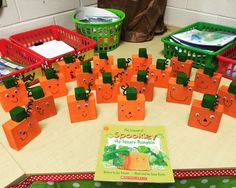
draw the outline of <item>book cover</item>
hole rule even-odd
[[[129,126],[107,125],[103,127],[100,144],[95,175],[95,180],[104,181],[113,181],[132,182],[159,183],[174,182],[173,172],[170,164],[167,146],[166,136],[164,127],[160,126]]]

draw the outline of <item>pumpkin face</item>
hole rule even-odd
[[[181,104],[185,104],[189,105],[191,103],[192,97],[193,92],[194,82],[190,81],[187,86],[182,85],[180,84],[176,84],[176,78],[171,78],[169,82],[169,84],[167,92],[167,96],[166,100],[167,102],[171,102]]]
[[[136,100],[128,100],[127,101],[126,96],[122,95],[118,95],[118,120],[121,121],[129,121],[140,120],[144,120],[145,110],[145,98],[143,94],[138,94]]]
[[[152,63],[152,55],[150,54],[149,53],[147,58],[139,57],[139,55],[135,54],[133,54],[132,57],[132,63],[134,71],[134,74],[136,74],[138,70],[146,70]]]
[[[184,62],[178,61],[178,58],[176,57],[172,57],[170,61],[170,65],[172,68],[172,69],[171,77],[176,77],[178,72],[183,72],[187,74],[187,77],[190,77],[191,76],[191,72],[193,61],[191,60],[187,60]]]
[[[223,110],[223,106],[219,104],[215,110],[216,111],[211,111],[211,110],[207,108],[203,108],[201,105],[201,101],[199,100],[194,100],[192,105],[189,118],[188,123],[189,126],[192,127],[208,131],[213,132],[217,132],[221,119]]]
[[[138,93],[140,93],[144,94],[146,102],[147,101],[152,101],[153,99],[154,85],[154,81],[152,80],[148,80],[147,83],[143,82],[139,82],[136,77],[133,77],[131,78],[130,87],[135,87],[137,89]]]
[[[196,73],[195,79],[194,81],[195,83],[194,90],[201,93],[210,94],[216,94],[222,77],[223,76],[219,73],[214,73],[214,75],[212,77],[203,73],[204,70],[202,69],[198,69]]]
[[[51,79],[47,80],[46,77],[41,77],[39,78],[40,84],[44,91],[46,91],[51,94],[52,94],[54,98],[56,98],[64,96],[67,94],[67,91],[65,82],[63,74],[59,73],[58,72],[58,77],[60,78],[56,79]]]
[[[41,131],[38,122],[34,116],[30,116],[20,122],[16,122],[12,120],[10,120],[3,124],[3,128],[8,141],[10,146],[14,149],[16,150],[20,150],[21,149],[38,135]]]
[[[149,74],[149,79],[154,81],[154,85],[155,87],[166,88],[168,87],[168,83],[171,76],[172,68],[167,66],[165,70],[156,69],[156,66],[154,65],[150,65]]]
[[[224,108],[223,113],[235,118],[236,118],[236,96],[233,94],[228,92],[228,87],[226,86],[221,86],[218,92],[219,98],[219,104],[223,105]]]
[[[22,80],[18,81],[18,86],[7,89],[4,85],[0,86],[0,101],[3,108],[6,113],[16,106],[22,106],[27,104],[28,102],[28,95],[24,84]]]
[[[121,85],[126,85],[126,83],[129,84],[131,79],[133,75],[133,66],[131,65],[130,64],[126,70],[125,69],[121,69],[116,66],[117,65],[112,65],[111,67],[112,75],[113,77],[117,75],[119,73],[117,81],[119,81]]]
[[[58,62],[58,64],[59,72],[63,74],[66,82],[68,82],[75,81],[76,79],[76,71],[81,69],[80,61],[77,59],[76,58],[76,62],[72,63],[69,63],[67,64],[63,61]]]
[[[88,88],[89,83],[93,84],[92,85],[91,88],[92,90],[95,89],[95,80],[98,79],[98,72],[88,73],[86,73],[82,71],[78,71],[76,75],[77,79],[76,78],[77,82],[77,86],[82,87],[82,86],[86,88]]]
[[[56,115],[57,113],[53,96],[47,94],[42,98],[35,100],[34,101],[31,107],[32,109],[32,113],[35,118],[39,121],[43,120],[52,116]]]
[[[99,56],[94,56],[93,59],[94,70],[95,70],[100,74],[98,75],[102,75],[103,72],[111,72],[111,65],[115,64],[114,63],[113,58],[113,56],[108,56],[108,59],[100,59]]]
[[[117,102],[117,94],[118,96],[120,89],[119,91],[120,83],[118,82],[116,82],[112,85],[108,83],[104,84],[101,79],[97,79],[95,82],[96,90],[96,97],[97,103],[112,103]]]
[[[73,95],[67,96],[67,101],[69,112],[71,123],[84,121],[96,119],[97,115],[96,114],[96,108],[94,95],[92,92],[87,101],[83,100],[76,100],[75,96]]]

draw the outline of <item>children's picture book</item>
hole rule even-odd
[[[167,148],[167,144],[166,135],[164,127],[160,126],[129,126],[121,125],[123,126],[113,125],[105,125],[103,128],[101,138],[95,175],[95,180],[104,181],[138,182],[149,183],[169,183],[174,182],[173,172],[170,163],[169,156]]]

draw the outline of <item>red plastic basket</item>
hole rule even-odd
[[[83,53],[89,50],[94,49],[96,43],[94,40],[72,31],[57,25],[52,25],[45,27],[36,29],[14,35],[10,36],[10,40],[20,45],[28,48],[29,47],[41,42],[47,42],[53,40],[63,41],[64,42],[75,49],[75,50],[70,52],[70,53],[74,53],[76,52],[78,54]],[[52,58],[44,58],[46,62],[51,63],[61,59],[63,55],[62,55]]]
[[[218,64],[219,66],[217,71],[221,73],[225,77],[232,80],[236,80],[236,44],[234,44],[234,45],[228,48],[224,51],[221,53],[217,55],[218,61],[219,59]]]
[[[19,74],[25,74],[25,73],[40,67],[40,68],[43,66],[44,60],[42,57],[31,51],[27,49],[17,45],[14,43],[5,39],[0,39],[0,53],[2,57],[7,58],[14,62],[18,64],[21,64],[25,66],[26,67],[19,70],[16,70],[6,75],[0,76],[0,80],[7,76],[11,76]]]

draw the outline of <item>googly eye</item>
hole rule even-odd
[[[111,85],[110,87],[111,91],[113,88]]]
[[[103,89],[100,87],[98,87],[98,90],[101,91]]]
[[[145,92],[146,90],[146,88],[142,88],[142,91]]]
[[[162,73],[162,77],[165,77],[166,74],[164,73]]]
[[[200,114],[199,113],[195,113],[196,118],[197,117],[200,117]]]
[[[14,93],[17,94],[19,92],[16,90],[14,90]]]
[[[18,131],[18,134],[22,135],[23,133],[23,131]]]
[[[153,73],[151,73],[151,76],[154,77],[156,75]]]
[[[189,87],[188,90],[191,91],[192,91],[192,87]]]
[[[83,82],[86,82],[86,79],[83,79]]]
[[[68,65],[65,66],[68,68],[70,68],[70,66]]]
[[[184,68],[185,67],[184,64],[181,64],[181,67]]]
[[[81,105],[79,104],[77,104],[77,108],[80,109]]]
[[[224,95],[223,100],[227,100],[227,97],[225,96]]]
[[[214,79],[213,82],[214,83],[218,82]]]
[[[88,105],[87,103],[83,105],[85,106],[83,107],[86,107],[87,109]]]
[[[125,72],[125,75],[128,76],[128,72]]]
[[[234,99],[230,99],[231,103],[235,102],[234,101]]]
[[[36,110],[39,110],[41,108],[38,106],[36,106]]]
[[[5,94],[5,97],[8,98],[9,98],[9,94]]]
[[[171,90],[174,91],[175,91],[175,87],[172,87]]]
[[[140,111],[142,109],[139,107],[135,109],[138,111]]]
[[[210,119],[215,119],[215,115],[210,115]]]
[[[77,69],[79,67],[76,66],[73,68]]]
[[[175,62],[172,62],[172,65],[175,65]]]
[[[89,79],[92,81],[95,79],[92,77]]]
[[[49,102],[46,102],[45,105],[48,106],[49,106]]]
[[[95,63],[98,67],[99,63],[98,62]]]

